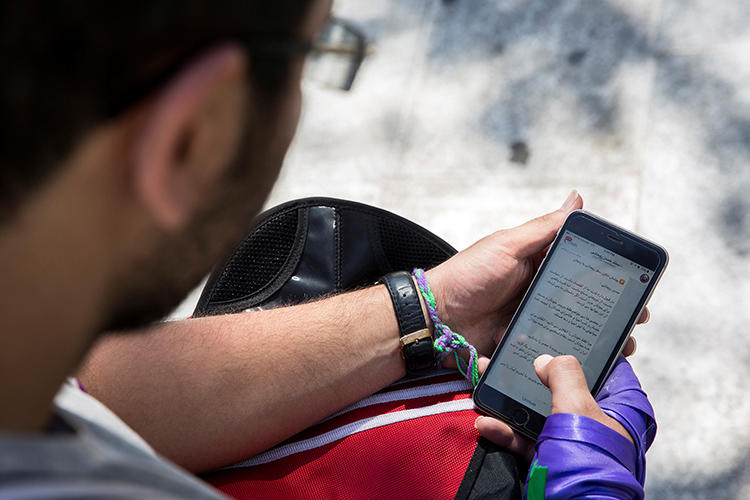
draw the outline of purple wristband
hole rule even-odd
[[[657,428],[653,409],[631,366],[622,356],[617,361],[613,370],[596,399],[603,411],[616,420],[630,433],[634,443],[638,460],[634,473],[639,482],[643,484],[645,477],[645,453],[649,449],[655,438]]]
[[[548,468],[545,489],[545,499],[570,498],[594,498],[643,499],[643,485],[645,478],[645,453],[655,438],[656,428],[653,410],[630,365],[624,358],[620,357],[596,400],[605,412],[620,423],[631,435],[633,442],[606,426],[590,418],[571,414],[555,414],[548,417],[536,444],[536,465]]]

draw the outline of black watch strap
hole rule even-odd
[[[400,336],[401,352],[406,364],[407,374],[412,375],[419,374],[434,368],[436,359],[432,337],[425,321],[417,289],[409,272],[401,271],[385,275],[380,280],[388,289],[393,305],[399,328]]]

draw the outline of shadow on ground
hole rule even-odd
[[[679,107],[701,126],[703,149],[718,167],[725,182],[723,203],[716,208],[714,227],[727,246],[741,256],[750,252],[750,203],[746,194],[750,189],[750,178],[736,166],[750,160],[750,108],[738,99],[735,87],[718,76],[702,55],[677,55],[664,47],[680,45],[661,39],[658,47],[653,45],[651,29],[612,1],[586,0],[569,2],[544,0],[505,2],[454,0],[437,4],[427,54],[430,71],[449,79],[455,67],[477,62],[487,71],[502,69],[503,92],[487,100],[483,113],[467,126],[507,147],[510,160],[523,166],[534,154],[533,124],[546,119],[545,110],[563,96],[571,100],[580,125],[586,133],[614,141],[622,141],[622,117],[627,100],[618,99],[616,80],[627,65],[654,63],[658,67],[652,91]],[[394,8],[404,12],[416,10],[425,15],[429,12],[421,2],[395,2]],[[375,18],[365,21],[362,26],[370,33],[378,33],[384,20]],[[522,56],[515,69],[504,59],[517,60]]]

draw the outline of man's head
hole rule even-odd
[[[134,326],[163,316],[238,239],[269,193],[298,121],[302,59],[300,52],[254,51],[252,41],[310,41],[323,24],[330,6],[326,0],[273,1],[241,0],[234,2],[186,1],[110,2],[4,2],[0,16],[2,79],[0,83],[0,241],[53,246],[45,266],[69,266],[102,275],[99,326],[117,328]]]

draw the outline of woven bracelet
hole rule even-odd
[[[459,372],[476,386],[479,379],[477,365],[478,357],[476,349],[461,335],[453,331],[440,320],[437,311],[437,304],[426,277],[423,269],[415,268],[412,273],[416,279],[418,287],[424,299],[435,330],[434,348],[437,352],[441,361],[448,355],[452,353],[454,355]],[[459,351],[466,349],[469,351],[469,357],[468,366],[464,365],[464,361],[459,355]]]

